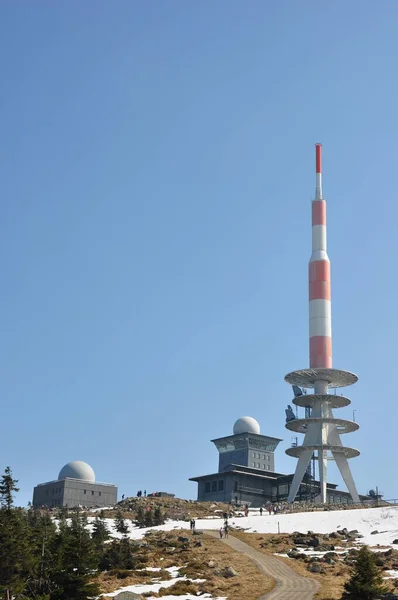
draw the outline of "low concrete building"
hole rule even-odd
[[[95,507],[99,507],[114,506],[117,502],[117,488],[114,484],[100,483],[95,481],[95,474],[91,466],[82,461],[73,461],[64,466],[61,470],[57,480],[39,484],[34,488],[33,497],[33,506],[38,507],[45,506],[49,508],[58,507],[67,507],[71,508],[81,506],[90,508]]]

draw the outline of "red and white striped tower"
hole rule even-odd
[[[316,144],[316,194],[312,204],[312,252],[309,264],[309,325],[310,347],[310,368],[332,368],[332,342],[331,319],[331,299],[330,262],[327,253],[326,208],[326,203],[322,195],[322,144]]]
[[[327,254],[326,203],[322,194],[322,144],[316,144],[316,193],[312,205],[312,252],[309,264],[309,327],[310,349],[310,368],[290,373],[284,378],[290,385],[313,389],[312,393],[296,396],[292,402],[297,406],[310,408],[310,416],[287,421],[286,428],[291,431],[304,434],[303,444],[286,450],[286,454],[299,459],[289,492],[288,501],[292,502],[301,488],[308,464],[314,455],[318,461],[319,473],[319,500],[323,503],[328,502],[327,475],[328,460],[335,460],[354,502],[360,501],[347,459],[359,456],[359,451],[342,444],[340,436],[358,430],[358,424],[344,419],[334,417],[333,410],[349,405],[351,402],[346,396],[330,394],[330,388],[344,387],[357,382],[357,376],[352,373],[332,368],[331,294],[330,275],[330,262]]]

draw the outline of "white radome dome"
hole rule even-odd
[[[260,426],[256,419],[246,416],[248,417],[242,417],[237,420],[234,425],[233,430],[234,435],[237,435],[245,433],[251,433],[259,435],[260,433]]]
[[[85,462],[81,461],[73,461],[66,464],[61,470],[57,479],[61,480],[67,478],[71,478],[83,480],[91,483],[95,483],[95,474],[91,466]]]

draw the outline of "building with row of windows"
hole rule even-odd
[[[74,461],[65,465],[61,470],[56,480],[40,484],[34,488],[33,497],[33,507],[40,507],[54,508],[67,507],[71,508],[79,506],[90,507],[102,507],[115,505],[117,501],[117,487],[112,484],[102,483],[96,482],[94,472],[90,465],[82,461]]]
[[[251,417],[242,417],[235,422],[232,435],[212,440],[219,453],[219,459],[218,472],[212,474],[189,478],[198,484],[198,491],[197,500],[202,501],[217,501],[238,504],[247,504],[253,507],[259,507],[269,502],[273,503],[287,501],[294,474],[283,474],[275,471],[274,451],[282,440],[273,437],[261,435],[259,423]],[[306,473],[296,497],[296,501],[315,500],[320,494],[320,483]],[[327,499],[329,503],[338,504],[347,504],[352,502],[350,494],[337,489],[337,485],[328,483],[327,490]],[[368,499],[364,495],[361,500]]]

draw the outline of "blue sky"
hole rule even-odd
[[[292,395],[283,377],[289,371],[308,366],[307,266],[311,243],[310,201],[314,193],[314,142],[324,144],[324,191],[328,200],[329,252],[332,264],[334,366],[356,372],[361,379],[348,393],[354,404],[338,413],[351,419],[353,408],[362,429],[345,439],[363,453],[351,463],[360,493],[378,485],[389,499],[398,495],[394,472],[398,319],[394,307],[398,285],[393,271],[398,249],[395,172],[398,152],[397,1],[344,1],[190,0],[84,1],[4,0],[0,6],[1,126],[1,321],[0,392],[2,400],[1,464],[11,466],[20,483],[19,503],[28,503],[34,484],[53,479],[68,460],[85,460],[93,466],[98,480],[117,483],[121,494],[165,490],[194,499],[197,486],[187,478],[216,471],[218,455],[210,440],[230,433],[237,417],[250,414],[259,420],[263,433],[283,438],[276,455],[276,469],[291,473],[297,461],[284,455],[293,435],[284,428],[284,410]],[[332,465],[329,479],[340,482]]]

